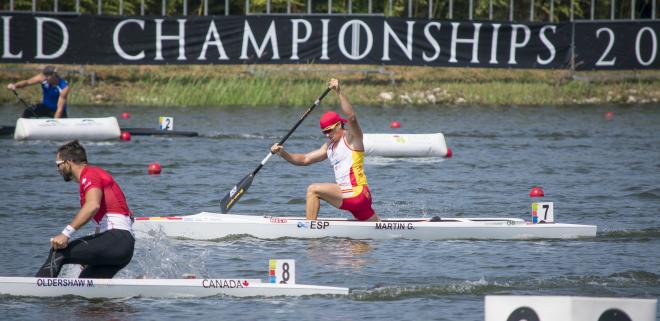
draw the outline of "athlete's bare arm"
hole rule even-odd
[[[357,119],[357,117],[353,108],[347,97],[342,92],[338,80],[333,78],[329,81],[328,86],[337,93],[340,101],[340,105],[343,113],[348,121],[348,139],[350,144],[353,149],[360,150],[364,150],[363,137],[363,133]]]
[[[97,188],[92,188],[85,193],[85,203],[78,212],[73,219],[70,225],[76,229],[80,228],[84,225],[96,214],[100,207],[101,201],[103,197],[103,193],[101,189]]]
[[[278,144],[274,144],[271,148],[271,152],[274,154],[278,154],[290,163],[299,166],[305,166],[319,162],[327,159],[327,144],[323,144],[319,149],[306,153],[307,154],[289,153],[284,150],[283,146]]]
[[[40,73],[26,80],[23,80],[15,83],[11,83],[7,85],[8,90],[13,90],[25,87],[26,86],[36,84],[41,82],[46,79],[44,75]]]
[[[70,87],[65,87],[60,93],[57,104],[57,109],[54,115],[54,118],[61,118],[64,110],[64,106],[66,105],[68,95]]]
[[[75,229],[78,230],[90,220],[96,214],[100,207],[101,201],[103,197],[103,192],[98,188],[93,188],[85,193],[85,203],[74,217],[69,225]],[[62,249],[67,247],[69,239],[66,235],[60,233],[51,240],[52,247],[55,249]]]

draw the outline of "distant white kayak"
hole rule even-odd
[[[263,283],[257,279],[111,279],[42,278],[26,277],[0,277],[0,294],[16,296],[51,297],[72,295],[88,298],[115,298],[140,297],[167,298],[200,297],[219,295],[225,295],[239,297],[249,297],[260,296],[264,297],[283,296],[328,295],[346,295],[350,292],[348,288],[297,284],[285,284]]]
[[[388,219],[381,222],[362,222],[340,218],[331,218],[314,221],[309,221],[301,217],[281,217],[257,215],[236,215],[204,212],[195,215],[156,217],[137,217],[132,227],[139,237],[146,237],[161,232],[170,237],[198,240],[211,240],[224,238],[233,235],[247,235],[264,239],[291,238],[318,238],[331,237],[357,239],[409,239],[432,240],[461,239],[504,239],[508,240],[529,239],[567,239],[587,237],[595,237],[597,229],[596,225],[564,224],[560,223],[532,224],[521,219],[511,218],[412,218]]]

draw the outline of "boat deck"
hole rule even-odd
[[[0,294],[15,296],[50,297],[66,296],[70,295],[88,298],[116,298],[139,297],[168,298],[195,297],[203,297],[221,295],[240,297],[266,297],[289,296],[328,295],[348,295],[349,288],[296,284],[285,284],[263,283],[257,279],[244,279],[240,278],[224,279],[90,279],[56,278],[12,277],[0,277]]]
[[[413,239],[434,240],[457,239],[543,239],[592,237],[596,235],[597,227],[593,225],[569,224],[557,223],[535,224],[516,218],[441,218],[437,217],[427,218],[391,218],[376,222],[357,221],[344,218],[325,218],[314,221],[307,220],[303,217],[221,214],[205,212],[194,215],[180,216],[146,217],[136,218],[134,229],[139,237],[149,236],[161,230],[167,236],[187,239],[208,240],[220,239],[234,235],[247,235],[265,239],[288,238],[313,238],[334,237],[356,239]]]

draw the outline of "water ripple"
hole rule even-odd
[[[587,288],[604,290],[609,287],[625,288],[646,287],[660,287],[660,276],[654,273],[646,271],[626,271],[605,276],[591,275],[558,277],[547,279],[501,279],[487,280],[483,278],[476,280],[453,280],[441,285],[401,285],[379,286],[367,289],[354,289],[351,294],[351,299],[361,301],[390,301],[433,296],[464,295],[477,295],[500,294],[504,292],[522,291],[533,289],[540,291],[564,288]]]

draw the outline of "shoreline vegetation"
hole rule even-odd
[[[183,106],[306,106],[317,97],[332,76],[341,80],[355,105],[390,106],[429,105],[438,107],[467,105],[496,106],[522,105],[527,106],[559,105],[656,104],[660,101],[660,74],[656,71],[587,72],[578,74],[580,80],[574,80],[568,70],[534,70],[387,66],[345,65],[183,65],[147,66],[57,65],[60,75],[68,81],[72,89],[69,98],[69,105]],[[5,89],[8,83],[31,77],[43,68],[44,64],[0,64],[0,104],[18,104],[16,98],[11,91]],[[19,90],[22,99],[36,104],[41,98],[41,91],[37,85]]]

